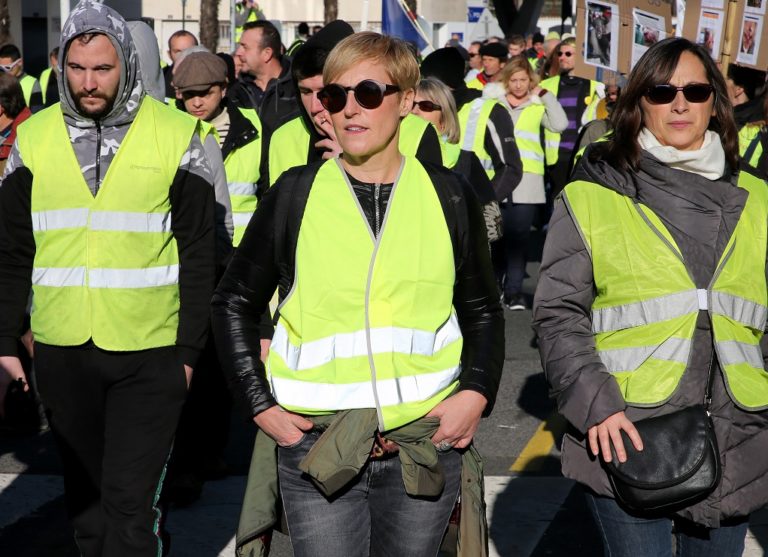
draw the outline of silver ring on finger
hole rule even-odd
[[[446,440],[443,440],[438,443],[436,447],[438,451],[447,451],[453,448],[453,443],[450,442]]]

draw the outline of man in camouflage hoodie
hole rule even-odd
[[[62,28],[59,84],[61,102],[40,112],[21,126],[7,165],[0,193],[0,350],[0,403],[11,380],[26,381],[17,356],[17,340],[23,332],[28,299],[32,289],[31,323],[38,387],[63,459],[67,503],[81,555],[88,557],[161,555],[156,499],[191,374],[207,336],[208,309],[215,278],[214,195],[211,174],[195,121],[146,95],[132,37],[122,16],[94,0],[82,0]]]

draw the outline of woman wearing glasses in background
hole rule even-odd
[[[671,38],[653,45],[634,67],[613,114],[614,131],[611,140],[589,146],[551,219],[534,306],[534,321],[545,371],[560,410],[572,426],[562,443],[563,474],[586,485],[588,503],[600,530],[607,553],[613,556],[671,556],[671,531],[677,537],[677,556],[742,556],[749,514],[768,503],[768,460],[763,456],[768,437],[768,376],[764,371],[762,337],[766,322],[766,231],[768,220],[768,191],[764,182],[739,163],[737,133],[724,81],[707,50],[683,38]],[[713,491],[702,492],[696,502],[657,514],[629,510],[617,503],[602,462],[626,462],[651,439],[642,440],[634,424],[640,420],[703,404],[710,411],[722,466],[722,478]]]
[[[489,244],[500,239],[502,231],[501,214],[490,179],[475,153],[462,149],[459,143],[460,135],[460,126],[454,97],[449,87],[437,79],[423,78],[417,84],[412,112],[416,115],[432,123],[440,135],[443,160],[443,165],[465,177],[471,185],[483,208]]]
[[[514,123],[514,132],[523,165],[523,176],[520,183],[512,193],[511,197],[502,202],[501,209],[504,227],[503,250],[496,263],[497,274],[505,278],[502,283],[504,305],[511,310],[524,310],[527,302],[521,293],[525,274],[527,245],[530,237],[530,230],[535,217],[546,200],[544,181],[545,155],[542,143],[542,129],[559,134],[568,127],[568,117],[554,94],[538,86],[538,80],[526,57],[513,57],[502,70],[498,82],[490,84],[484,89],[483,96],[496,99],[509,109]]]
[[[503,320],[496,292],[480,206],[466,181],[445,169],[402,156],[398,150],[399,123],[411,110],[420,69],[404,41],[366,31],[346,38],[335,47],[325,63],[320,101],[329,112],[343,155],[286,172],[264,196],[213,299],[214,330],[236,393],[246,403],[260,431],[276,443],[279,484],[294,552],[298,556],[436,555],[474,449],[469,447],[482,415],[490,413],[498,388],[504,352]],[[256,312],[264,312],[275,288],[279,287],[279,318],[265,370],[260,361]],[[462,521],[481,502],[462,505]]]

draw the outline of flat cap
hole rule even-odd
[[[186,56],[177,67],[172,78],[173,84],[180,92],[195,90],[204,90],[214,84],[227,82],[227,64],[219,57],[209,52],[193,52]]]

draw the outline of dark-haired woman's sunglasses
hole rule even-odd
[[[712,85],[708,84],[695,83],[679,87],[669,84],[661,84],[649,87],[644,95],[651,104],[670,104],[675,98],[679,90],[682,91],[685,98],[688,102],[695,103],[703,103],[709,99],[713,91]]]
[[[414,107],[418,106],[422,112],[430,112],[437,111],[441,110],[441,106],[428,100],[423,100],[419,101],[414,101]]]
[[[343,110],[346,105],[349,91],[353,91],[355,99],[360,106],[366,109],[373,109],[377,108],[382,104],[384,97],[394,93],[400,91],[398,86],[390,84],[384,84],[373,80],[367,79],[360,82],[353,87],[345,87],[334,83],[324,86],[318,93],[318,98],[323,107],[331,113],[337,113]]]
[[[568,57],[572,57],[574,53],[571,51],[558,51],[557,54],[558,57],[564,57],[562,56]]]

